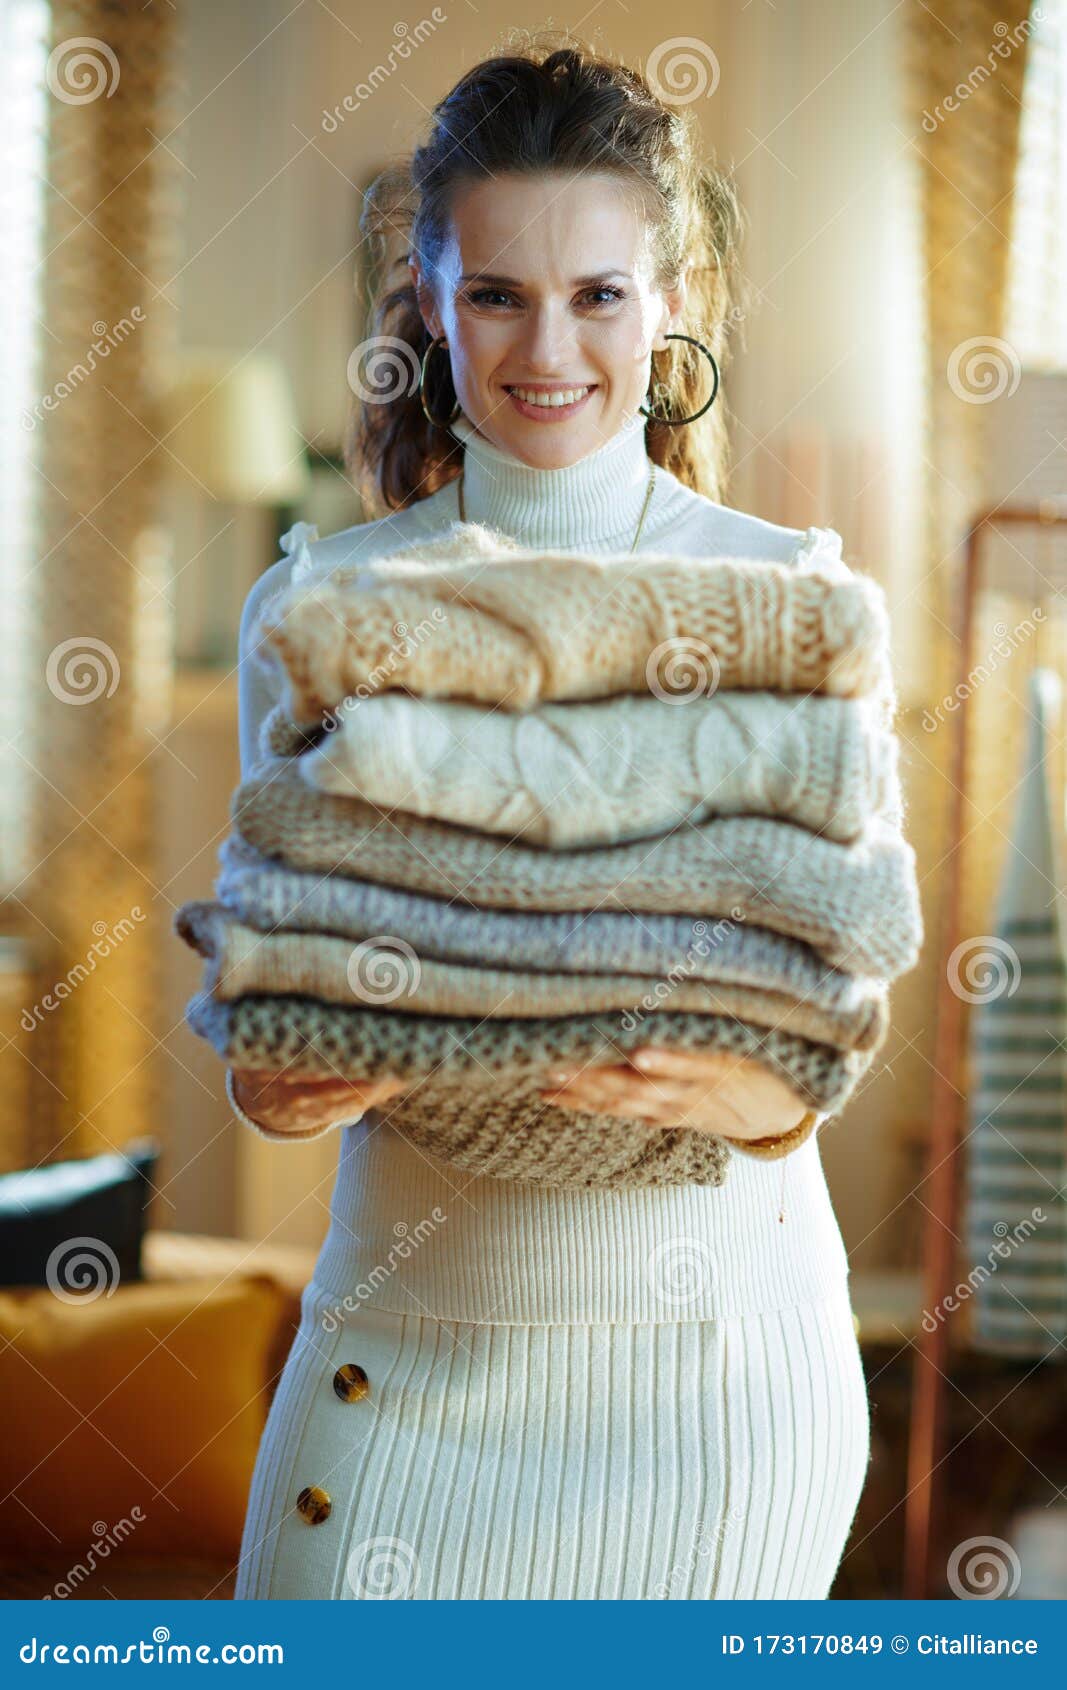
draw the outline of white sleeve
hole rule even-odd
[[[849,579],[853,573],[843,558],[843,544],[841,535],[832,528],[809,527],[802,536],[791,560],[799,569],[815,569],[841,579]]]
[[[253,648],[252,633],[262,607],[270,596],[289,584],[294,564],[293,555],[286,555],[266,569],[249,591],[242,610],[238,642],[238,720],[241,778],[246,780],[252,767],[259,759],[259,735],[264,718],[281,699],[284,688],[284,675],[280,666],[259,656]],[[362,1119],[362,1114],[320,1128],[296,1132],[274,1131],[259,1124],[239,1106],[234,1095],[232,1069],[227,1067],[225,1081],[226,1095],[235,1117],[260,1136],[275,1142],[302,1142],[321,1137]]]
[[[241,616],[238,641],[238,718],[241,777],[245,779],[254,763],[259,760],[258,746],[260,729],[265,717],[280,700],[284,689],[284,674],[280,665],[254,649],[252,634],[262,608],[268,598],[288,584],[293,560],[287,555],[271,565],[255,582],[246,597]]]

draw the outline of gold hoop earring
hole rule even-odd
[[[719,387],[719,370],[715,359],[708,347],[693,337],[681,333],[665,335],[666,340],[674,339],[683,340],[696,347],[707,359],[712,369],[712,390],[710,396],[700,409],[689,416],[681,417],[671,417],[654,414],[651,408],[646,409],[644,405],[639,407],[640,413],[653,421],[669,426],[682,426],[692,422],[705,413],[715,401]],[[652,383],[645,397],[652,405]]]
[[[440,335],[431,341],[421,360],[419,389],[420,401],[424,414],[429,422],[435,427],[448,428],[460,413],[461,407],[457,398],[455,405],[449,417],[445,420],[439,419],[432,414],[426,402],[426,375],[431,353],[436,349],[445,347],[445,335]]]

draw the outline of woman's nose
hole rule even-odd
[[[566,371],[567,360],[571,357],[576,343],[575,327],[560,308],[553,305],[545,305],[532,308],[524,326],[523,351],[531,376],[542,375],[547,379],[554,374]]]

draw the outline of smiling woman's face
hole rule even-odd
[[[488,440],[535,467],[560,467],[577,461],[609,440],[646,400],[652,349],[663,348],[684,303],[684,277],[677,289],[659,291],[654,285],[647,224],[617,178],[608,173],[507,174],[463,188],[453,206],[452,234],[433,278],[423,277],[415,260],[410,261],[423,318],[433,336],[446,335],[454,384],[462,410]],[[548,406],[535,400],[554,392],[557,402]]]

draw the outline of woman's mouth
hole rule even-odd
[[[583,384],[552,389],[529,388],[517,384],[505,388],[512,406],[522,415],[541,422],[550,422],[569,418],[577,413],[595,390],[596,384]]]

